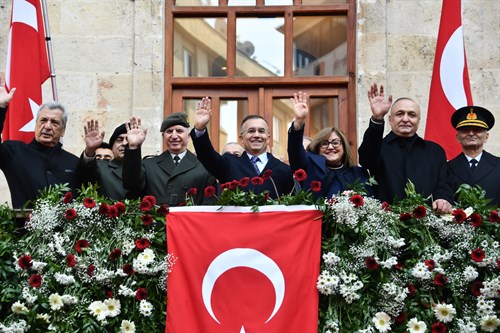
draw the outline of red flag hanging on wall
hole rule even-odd
[[[16,92],[9,105],[1,140],[18,140],[30,143],[34,136],[35,113],[42,102],[42,92],[41,85],[50,77],[42,13],[39,0],[12,0],[11,24],[9,34],[6,74],[6,89],[16,88]]]
[[[316,282],[319,274],[321,247],[321,213],[310,206],[269,207],[260,207],[260,213],[252,213],[248,207],[239,207],[230,212],[217,211],[217,207],[172,208],[167,218],[167,236],[168,252],[178,258],[168,278],[167,324],[165,332],[172,333],[267,332],[318,333],[318,293]]]
[[[473,105],[466,59],[461,18],[461,0],[443,0],[440,25],[437,42],[433,72],[431,84],[428,111],[425,134],[425,139],[436,142],[442,146],[446,152],[447,159],[452,159],[461,152],[461,148],[456,139],[456,131],[450,123],[452,113],[458,108],[469,105]]]

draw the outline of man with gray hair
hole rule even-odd
[[[63,149],[60,140],[64,135],[67,121],[67,115],[64,107],[59,102],[51,102],[40,105],[35,120],[35,137],[29,144],[19,141],[9,140],[0,143],[0,169],[4,172],[11,194],[13,208],[31,207],[40,190],[56,184],[68,183],[71,190],[80,187],[77,172],[79,158]],[[8,105],[15,92],[14,87],[8,94],[2,83],[0,85],[0,132],[2,131]]]

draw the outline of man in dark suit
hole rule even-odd
[[[368,170],[378,183],[374,188],[375,196],[379,200],[391,203],[395,199],[404,199],[406,195],[404,190],[409,179],[415,186],[416,192],[426,197],[432,196],[432,208],[439,213],[451,213],[452,193],[447,184],[447,170],[445,153],[442,147],[433,142],[422,139],[417,133],[421,115],[420,106],[413,100],[407,97],[398,99],[392,105],[392,96],[385,100],[383,86],[378,90],[377,85],[373,84],[368,92],[372,115],[358,151],[360,164]],[[389,113],[389,122],[392,131],[384,137],[384,116]]]
[[[195,115],[195,123],[191,135],[198,158],[208,171],[212,173],[220,183],[229,182],[233,180],[239,180],[244,177],[252,178],[260,175],[267,170],[271,170],[275,188],[272,181],[268,180],[261,185],[254,186],[250,184],[246,189],[258,194],[268,190],[271,198],[276,198],[280,195],[289,193],[293,187],[293,177],[290,167],[276,158],[270,153],[266,152],[271,135],[268,124],[263,117],[256,115],[249,115],[243,119],[240,129],[240,138],[245,151],[240,157],[226,152],[222,156],[212,147],[206,128],[211,116],[211,98],[205,97],[199,102]]]
[[[109,143],[115,157],[111,160],[97,159],[97,150],[102,144],[105,133],[100,131],[98,121],[90,119],[84,127],[86,147],[80,158],[80,168],[84,183],[99,183],[99,192],[103,195],[114,200],[134,199],[139,197],[140,192],[131,190],[124,188],[122,178],[125,149],[128,143],[127,136],[127,124],[122,124],[115,129],[110,139]]]
[[[489,134],[488,131],[492,128],[495,122],[493,114],[486,109],[478,106],[467,106],[459,109],[452,115],[451,122],[453,126],[457,129],[457,140],[461,144],[463,152],[453,159],[448,162],[449,178],[450,183],[454,193],[461,184],[468,184],[472,186],[479,185],[486,193],[486,198],[491,199],[493,205],[500,208],[500,158],[493,155],[485,151],[482,146],[487,142]]]
[[[216,199],[204,197],[204,191],[207,186],[216,186],[215,178],[208,172],[198,160],[196,156],[187,149],[189,138],[189,122],[186,114],[177,112],[167,116],[163,121],[160,129],[166,149],[161,155],[141,160],[141,146],[146,137],[146,131],[140,128],[140,119],[132,118],[127,136],[128,146],[125,152],[123,171],[123,183],[125,188],[141,192],[145,195],[152,195],[156,197],[157,203],[178,206],[185,203],[187,192],[192,188],[196,188],[196,193],[191,195],[194,205],[204,205],[213,203]]]

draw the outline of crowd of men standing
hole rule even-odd
[[[106,144],[97,119],[89,120],[84,127],[85,148],[79,157],[64,150],[61,143],[68,119],[64,106],[56,102],[42,104],[37,112],[34,139],[29,143],[9,140],[0,143],[0,168],[5,174],[10,190],[13,208],[30,208],[40,190],[54,184],[67,183],[73,190],[88,182],[99,184],[101,194],[115,200],[132,199],[147,195],[155,196],[158,203],[176,206],[183,204],[187,190],[197,188],[193,203],[200,205],[213,204],[213,198],[207,198],[203,195],[205,187],[271,172],[273,181],[261,186],[250,185],[247,189],[259,193],[267,190],[271,198],[290,193],[294,186],[293,171],[305,169],[310,178],[300,184],[305,190],[314,186],[312,180],[320,181],[323,188],[318,195],[328,197],[346,189],[354,182],[365,183],[370,175],[377,181],[376,186],[365,185],[366,191],[382,201],[392,202],[405,197],[404,189],[408,181],[412,181],[418,193],[430,198],[432,206],[437,213],[451,213],[454,200],[454,193],[461,184],[480,185],[494,206],[500,206],[500,159],[486,152],[483,147],[488,138],[488,132],[494,125],[495,120],[491,112],[479,106],[467,106],[459,109],[452,115],[451,124],[457,131],[457,138],[464,152],[447,163],[444,151],[438,144],[423,139],[417,134],[421,113],[420,106],[413,99],[404,97],[392,102],[392,96],[385,97],[383,85],[379,89],[375,83],[368,92],[372,115],[359,150],[360,166],[354,165],[351,150],[343,132],[331,127],[321,130],[304,148],[304,125],[309,113],[308,95],[298,91],[291,100],[295,116],[288,133],[288,150],[290,166],[268,152],[271,133],[267,121],[259,115],[249,115],[243,119],[240,129],[241,150],[230,147],[222,154],[218,153],[211,143],[207,129],[212,114],[210,98],[205,97],[198,104],[192,128],[186,114],[178,111],[166,117],[161,125],[160,131],[166,150],[158,156],[142,158],[141,147],[147,136],[147,129],[142,126],[140,119],[134,117],[117,127]],[[0,133],[2,129],[9,102],[15,94],[15,88],[8,93],[0,81]],[[383,137],[386,114],[392,131]],[[189,140],[193,141],[195,152],[187,150]]]

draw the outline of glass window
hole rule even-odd
[[[315,97],[310,97],[310,113],[309,120],[310,124],[309,129],[309,136],[314,137],[318,132],[324,128],[333,126],[338,127],[338,98],[336,97],[325,98]]]
[[[265,0],[265,5],[293,5],[293,0]]]
[[[347,16],[316,16],[314,17],[295,17],[293,23],[293,44],[294,76],[321,76],[344,75],[348,75],[347,62]]]
[[[175,0],[175,5],[180,6],[218,6],[218,0]]]
[[[229,142],[236,142],[240,143],[239,136],[240,125],[243,118],[248,115],[248,100],[242,99],[236,100],[220,100],[220,113],[219,120],[220,118],[219,148],[219,152],[221,152],[225,144]]]
[[[336,3],[345,3],[348,1],[346,0],[302,0],[302,4],[305,5],[328,5]]]
[[[283,76],[284,72],[284,36],[281,30],[284,23],[284,18],[237,18],[236,23],[237,46],[236,59],[236,75],[248,77],[277,76]]]
[[[254,6],[256,5],[256,1],[254,0],[228,0],[228,6]]]
[[[218,77],[227,75],[226,59],[227,39],[227,23],[225,18],[178,18],[174,20],[174,34],[173,71],[174,77],[207,77],[214,76]],[[191,61],[191,70],[186,74],[186,51],[190,54],[189,61]]]

